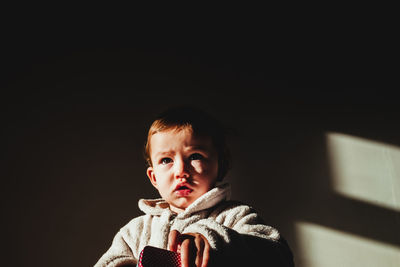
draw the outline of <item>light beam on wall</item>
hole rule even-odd
[[[385,220],[389,220],[392,228],[387,230],[391,231],[394,237],[400,238],[399,231],[400,227],[400,218],[397,213],[400,209],[400,148],[395,146],[361,138],[339,133],[330,132],[326,134],[327,157],[330,173],[331,197],[327,198],[315,199],[316,205],[321,208],[328,214],[338,223],[330,225],[340,225],[353,224],[360,212],[354,209],[353,217],[340,216],[348,213],[335,213],[343,202],[337,202],[341,199],[347,199],[356,203],[364,203],[372,207],[380,208],[388,212],[392,211],[393,217],[386,217],[384,221],[371,217],[371,221],[366,221],[366,217],[360,217],[359,222],[364,230],[378,232],[386,227]],[[298,251],[297,252],[297,267],[335,267],[339,266],[348,267],[374,267],[379,266],[392,267],[399,266],[400,260],[400,247],[397,242],[384,242],[384,239],[377,240],[368,235],[362,236],[363,232],[344,231],[328,225],[324,225],[314,217],[314,221],[300,220],[295,223],[295,228]],[[392,225],[399,225],[397,229]],[[341,207],[345,210],[350,207]],[[380,221],[380,225],[375,224]]]
[[[296,231],[299,242],[300,253],[295,256],[302,257],[297,261],[301,262],[301,266],[308,267],[336,267],[340,266],[347,267],[376,267],[380,266],[391,267],[395,267],[399,265],[400,261],[400,248],[389,244],[376,241],[347,233],[326,227],[311,223],[303,222],[298,222],[296,225]]]
[[[327,133],[326,137],[329,161],[330,165],[333,190],[340,194],[351,198],[361,200],[376,205],[400,211],[400,149],[394,146],[339,133]]]

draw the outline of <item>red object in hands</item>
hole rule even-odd
[[[150,246],[147,246],[141,251],[138,264],[139,267],[180,267],[181,265],[181,259],[180,254],[175,252],[171,251]]]

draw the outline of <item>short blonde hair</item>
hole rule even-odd
[[[152,166],[152,163],[150,154],[151,150],[150,143],[151,138],[155,133],[171,130],[189,130],[194,134],[199,136],[210,137],[218,155],[218,179],[222,180],[229,170],[231,161],[230,152],[227,146],[226,141],[227,129],[218,121],[203,111],[192,107],[174,107],[162,113],[154,120],[149,129],[144,149],[144,156],[147,166]]]

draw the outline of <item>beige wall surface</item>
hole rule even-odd
[[[399,230],[388,226],[399,224],[400,198],[400,147],[340,133],[331,132],[326,134],[327,151],[330,165],[332,193],[347,199],[390,211],[393,216],[388,216],[369,230],[378,232],[386,228],[393,236],[395,242],[385,242],[385,240],[377,240],[347,231],[343,231],[330,227],[304,221],[295,222],[296,236],[296,241],[299,245],[298,258],[298,266],[316,267],[321,266],[327,267],[332,266],[398,266],[400,262],[400,247],[398,243],[400,236]],[[360,221],[360,227],[378,219],[371,214],[371,218],[365,217],[366,222]],[[324,203],[327,209],[331,206],[335,206],[335,198]],[[355,208],[352,212],[356,216],[360,211]],[[346,217],[339,217],[335,220],[346,220]],[[314,200],[318,202],[319,198]]]

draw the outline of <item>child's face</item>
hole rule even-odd
[[[150,154],[152,166],[147,169],[147,174],[153,185],[159,192],[162,198],[167,201],[170,205],[171,210],[178,213],[181,212],[199,197],[214,187],[217,180],[218,166],[218,156],[210,138],[194,136],[190,130],[169,130],[154,134],[150,140],[150,145],[151,149]]]

